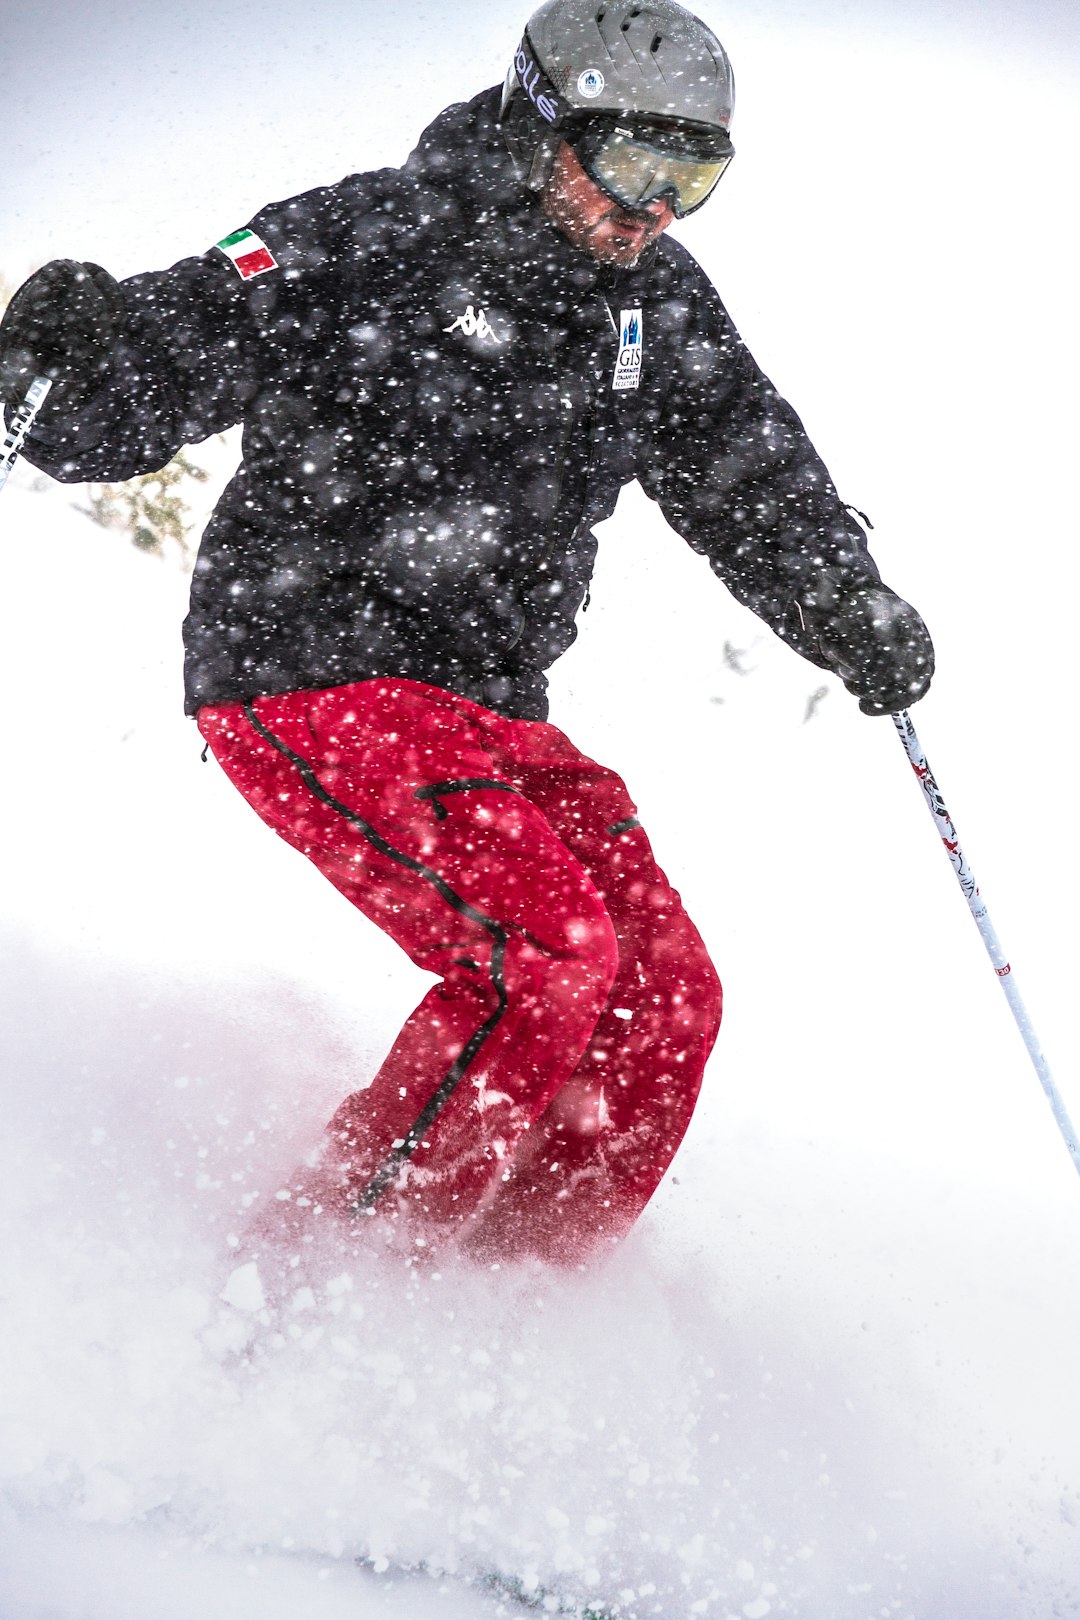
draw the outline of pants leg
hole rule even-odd
[[[292,1240],[305,1235],[318,1212],[408,1214],[437,1237],[453,1235],[498,1187],[522,1139],[574,1071],[597,1024],[619,965],[615,931],[595,884],[523,789],[501,777],[491,729],[509,724],[469,703],[412,682],[373,681],[320,693],[299,693],[201,710],[199,725],[224,769],[263,819],[311,860],[355,905],[400,943],[418,965],[441,976],[407,1023],[371,1086],[345,1100],[330,1123],[320,1163],[297,1175],[290,1205],[275,1208]]]
[[[469,1235],[470,1250],[486,1258],[529,1253],[551,1260],[574,1259],[628,1231],[654,1193],[689,1124],[721,1017],[721,985],[699,934],[655,859],[622,780],[577,751],[554,727],[532,726],[515,778],[594,883],[614,926],[620,955],[616,977],[577,1068],[518,1147],[511,1170]]]

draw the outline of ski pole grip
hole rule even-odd
[[[4,486],[36,417],[50,390],[52,384],[49,378],[42,376],[34,379],[20,405],[16,408],[10,425],[0,443],[0,490]]]

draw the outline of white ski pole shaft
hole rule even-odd
[[[0,490],[4,486],[17,458],[23,443],[52,385],[50,379],[38,376],[32,383],[23,401],[15,411],[11,424],[0,443]]]
[[[1017,986],[1010,963],[1003,950],[969,865],[959,843],[957,832],[906,709],[891,716],[921,787],[927,804],[993,965],[1075,1168],[1080,1174],[1080,1141],[1055,1083]]]

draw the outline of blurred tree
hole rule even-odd
[[[187,449],[183,449],[161,470],[119,483],[87,486],[88,504],[77,507],[102,527],[126,532],[138,548],[162,556],[170,544],[177,546],[185,562],[194,556],[189,537],[193,524],[193,514],[185,496],[185,481],[205,483],[211,475],[191,459]]]

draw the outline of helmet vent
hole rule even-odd
[[[526,55],[546,77],[567,114],[590,116],[617,109],[627,114],[697,125],[726,135],[734,99],[731,69],[722,45],[706,24],[683,7],[695,4],[690,0],[578,0],[532,0],[539,7],[528,22]],[[543,112],[533,96],[530,70],[526,110],[544,123]],[[516,67],[510,89],[523,86],[523,76]]]

